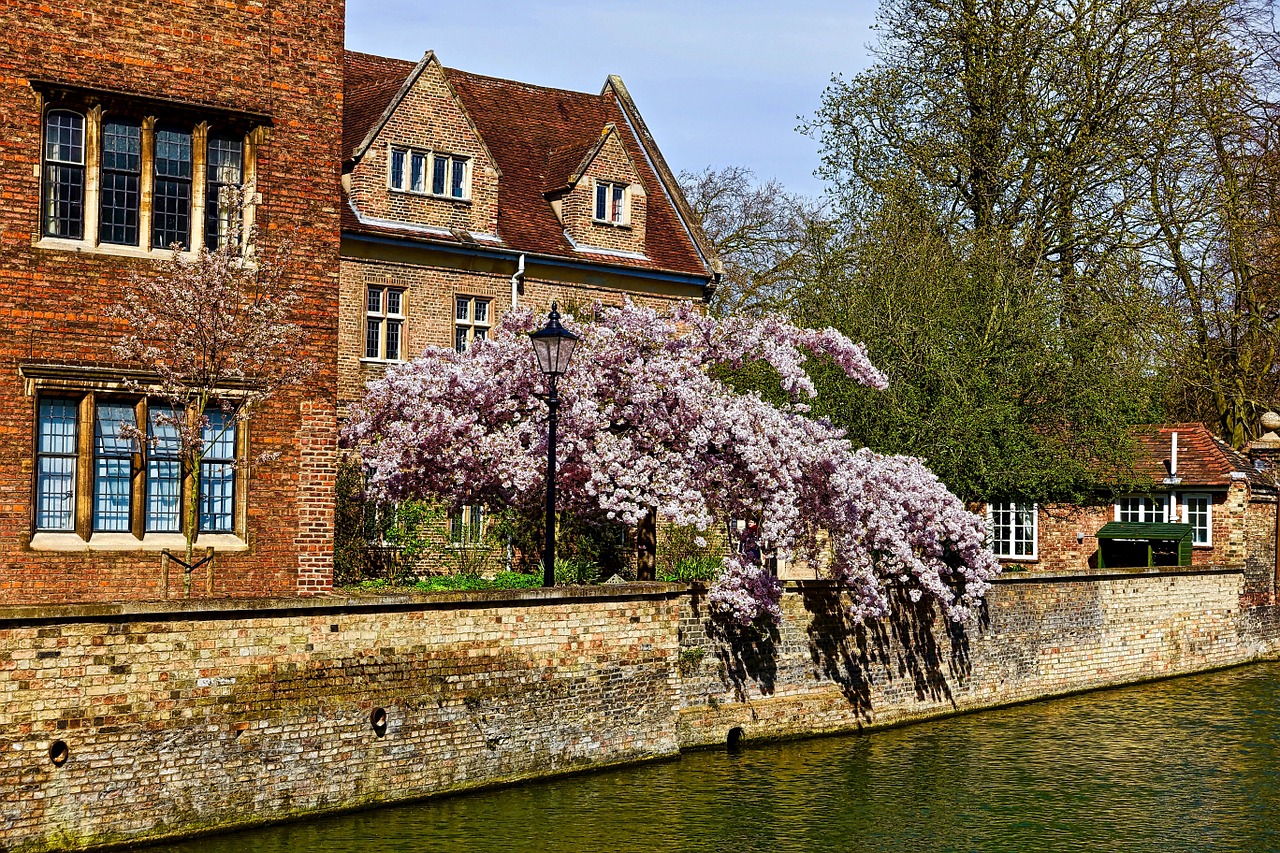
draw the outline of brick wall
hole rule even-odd
[[[13,851],[64,849],[257,823],[329,809],[365,805],[676,753],[675,678],[679,608],[674,588],[511,594],[371,606],[137,613],[96,619],[84,613],[28,621],[0,618],[0,668],[5,674],[0,710],[0,847]],[[64,741],[71,757],[60,767],[50,762],[50,744]],[[385,731],[376,731],[370,717],[377,707],[386,711]]]
[[[784,597],[785,622],[776,633],[728,632],[708,621],[704,595],[653,585],[367,599],[299,599],[202,607],[195,603],[0,609],[0,847],[15,851],[68,849],[181,835],[670,755],[681,748],[722,743],[734,727],[751,739],[853,730],[1240,663],[1271,652],[1274,636],[1242,624],[1240,570],[1197,569],[1174,572],[1050,579],[1027,575],[998,584],[985,614],[963,629],[910,614],[883,624],[852,626],[826,583],[802,584]],[[55,766],[49,749],[65,743],[68,759]],[[371,725],[376,709],[385,711],[385,731]]]
[[[444,228],[459,228],[484,234],[497,234],[498,185],[500,179],[494,162],[451,90],[437,61],[433,59],[426,67],[355,168],[351,177],[350,198],[363,216]],[[471,158],[470,199],[463,201],[388,189],[388,158],[390,145]],[[431,188],[431,166],[428,160],[425,178],[427,191]],[[410,165],[406,160],[405,174],[408,181]]]
[[[647,205],[644,189],[639,183],[635,168],[616,133],[611,133],[575,187],[562,198],[561,205],[561,220],[573,240],[580,244],[643,255],[645,251]],[[624,225],[595,220],[595,184],[596,180],[629,185],[629,205],[628,218]]]
[[[247,550],[218,555],[215,595],[283,594],[325,587],[328,574],[326,528],[333,507],[329,479],[301,471],[335,432],[336,366],[338,149],[340,140],[344,3],[295,0],[282,3],[78,2],[48,6],[0,0],[4,45],[0,57],[0,291],[0,602],[116,600],[162,596],[159,553],[135,550],[60,552],[32,550],[34,401],[19,374],[19,364],[112,365],[111,346],[124,329],[102,315],[118,297],[118,281],[150,260],[87,249],[39,248],[41,99],[29,81],[39,80],[122,93],[119,99],[150,98],[187,103],[186,114],[200,114],[201,106],[269,117],[270,126],[257,148],[256,174],[263,201],[258,214],[266,251],[287,235],[295,241],[306,297],[300,316],[307,330],[307,351],[320,365],[309,388],[276,400],[252,426],[251,457],[266,449],[283,453],[278,464],[255,468],[245,511]]]
[[[403,359],[418,357],[427,346],[452,347],[454,342],[456,296],[489,298],[491,328],[511,309],[511,277],[516,267],[514,259],[458,256],[425,248],[394,250],[373,249],[376,255],[360,257],[355,252],[369,247],[348,240],[341,263],[341,295],[339,343],[339,396],[344,416],[347,405],[359,399],[367,382],[384,374],[386,364],[364,360],[366,292],[369,286],[402,288],[405,293]],[[661,309],[681,300],[697,298],[694,287],[639,282],[602,270],[592,273],[568,270],[529,261],[518,304],[545,313],[555,299],[563,311],[589,309],[595,303],[618,305],[627,297],[637,304]]]
[[[825,582],[801,584],[802,592],[783,597],[785,620],[780,629],[762,637],[748,632],[727,632],[708,621],[704,597],[691,597],[681,619],[681,746],[723,743],[730,729],[740,728],[749,740],[859,729],[1241,663],[1267,650],[1265,644],[1242,630],[1240,604],[1242,572],[1200,569],[1182,573],[1041,579],[1029,575],[1003,581],[992,591],[986,612],[965,630],[903,610],[893,621],[863,627],[848,622],[843,605]]]

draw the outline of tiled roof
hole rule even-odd
[[[1250,459],[1220,440],[1202,423],[1181,423],[1139,426],[1135,428],[1133,434],[1138,448],[1134,464],[1137,473],[1150,477],[1158,486],[1170,475],[1169,470],[1173,432],[1178,432],[1178,465],[1177,476],[1181,481],[1176,488],[1183,489],[1189,486],[1229,486],[1233,480],[1244,478],[1252,482],[1258,481],[1258,474]]]
[[[451,69],[443,69],[499,167],[498,231],[503,247],[512,251],[710,278],[709,271],[611,88],[598,95],[530,85]],[[579,253],[570,243],[544,192],[562,187],[577,163],[566,164],[576,151],[580,160],[612,122],[647,191],[645,259]],[[417,63],[352,52],[346,53],[344,156],[350,157],[385,111]],[[363,221],[344,203],[342,222],[343,230],[435,242],[450,242],[449,238],[382,222],[374,224]],[[552,174],[567,165],[564,175]]]

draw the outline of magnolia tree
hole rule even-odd
[[[200,524],[201,464],[209,451],[234,434],[235,425],[248,419],[263,403],[283,389],[303,382],[313,370],[314,364],[302,351],[304,331],[292,317],[302,298],[298,277],[286,274],[291,249],[288,239],[270,254],[259,252],[256,227],[247,227],[244,240],[225,240],[216,248],[187,253],[176,244],[167,258],[132,273],[124,283],[122,297],[109,313],[127,322],[128,329],[114,348],[117,355],[140,369],[146,378],[131,381],[136,390],[168,403],[166,408],[153,407],[149,425],[122,425],[120,437],[162,447],[179,462],[182,482],[190,479],[193,494],[183,510],[188,576]],[[238,235],[254,189],[223,188],[227,213],[226,233]],[[279,454],[267,453],[252,461],[267,462]],[[238,453],[232,466],[248,464]]]
[[[804,366],[811,356],[828,356],[849,378],[882,389],[886,379],[868,360],[864,348],[834,331],[798,328],[777,317],[710,319],[687,303],[665,314],[630,305],[599,310],[597,321],[572,324],[583,337],[567,374],[560,379],[559,511],[600,513],[634,527],[652,513],[662,520],[705,530],[722,519],[757,519],[759,541],[785,557],[809,560],[847,587],[858,619],[887,615],[893,590],[904,589],[916,601],[927,595],[953,620],[964,620],[1000,567],[984,546],[984,525],[915,458],[884,456],[852,447],[839,430],[809,416],[804,400],[816,394]],[[371,385],[345,433],[368,467],[368,489],[378,499],[430,498],[452,504],[535,507],[544,493],[547,426],[542,383],[526,333],[536,326],[533,313],[520,310],[507,315],[492,337],[462,353],[434,348]],[[729,557],[708,598],[720,616],[743,625],[780,616],[781,585],[757,562],[739,553]],[[771,365],[792,401],[782,409],[718,380],[716,369],[761,362]]]

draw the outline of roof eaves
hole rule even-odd
[[[702,229],[701,225],[684,195],[674,174],[660,152],[653,137],[620,76],[610,74],[600,94],[612,93],[616,98],[623,114],[640,143],[641,148],[663,187],[691,241],[701,257],[708,272],[718,275],[722,267],[713,244]]]

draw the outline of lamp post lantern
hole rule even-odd
[[[553,301],[547,323],[543,328],[530,334],[533,347],[540,371],[547,377],[548,387],[547,401],[549,413],[545,546],[543,559],[544,577],[543,585],[549,587],[555,585],[555,498],[556,438],[558,411],[557,381],[560,376],[565,372],[580,337],[562,326],[556,303]]]

